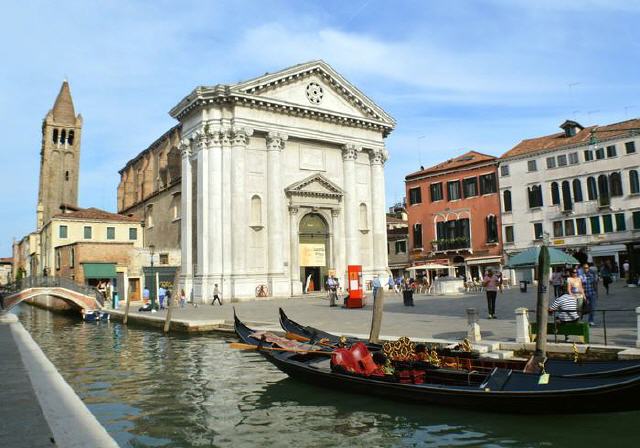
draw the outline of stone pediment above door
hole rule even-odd
[[[343,190],[327,178],[320,174],[314,174],[306,178],[287,187],[285,190],[286,195],[290,198],[292,202],[306,202],[310,201],[331,202],[336,203],[341,201],[344,194]]]

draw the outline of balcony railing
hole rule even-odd
[[[433,249],[436,251],[448,251],[455,250],[470,249],[470,240],[465,238],[455,238],[453,239],[443,239],[432,242]]]

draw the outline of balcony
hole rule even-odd
[[[461,238],[443,239],[432,241],[431,243],[434,251],[439,252],[455,251],[466,250],[470,250],[470,240],[466,238],[462,237]]]

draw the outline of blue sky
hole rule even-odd
[[[119,168],[174,124],[167,111],[198,84],[233,83],[313,59],[324,59],[398,120],[398,124],[387,143],[391,156],[386,166],[388,204],[401,199],[404,189],[403,178],[408,173],[472,149],[499,156],[522,139],[555,132],[561,122],[570,117],[584,124],[603,124],[640,116],[640,47],[640,1],[601,0],[493,0],[405,1],[362,0],[344,1],[187,1],[9,2],[3,6],[2,59],[0,66],[0,119],[3,125],[1,174],[4,187],[1,203],[5,214],[0,223],[0,256],[11,255],[11,240],[34,230],[42,119],[50,109],[64,77],[69,79],[77,112],[84,116],[80,181],[80,205],[115,210]]]

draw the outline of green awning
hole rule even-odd
[[[505,267],[515,269],[534,268],[538,263],[538,259],[540,251],[540,246],[536,246],[525,250],[515,255],[510,257]],[[580,263],[577,259],[561,250],[549,246],[550,265],[553,266],[576,265]]]
[[[109,279],[116,278],[116,265],[113,263],[83,263],[84,275],[85,279]]]

